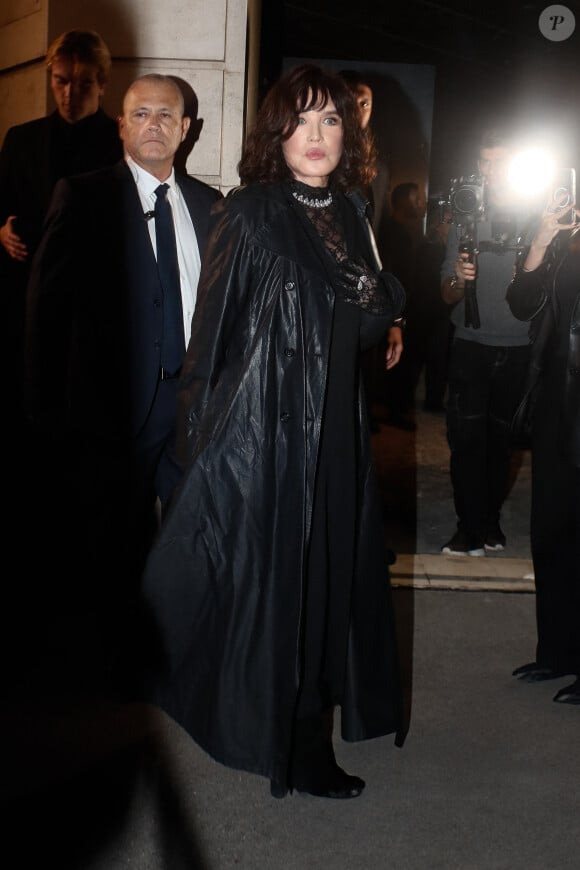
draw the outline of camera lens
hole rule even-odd
[[[562,186],[553,191],[552,200],[556,203],[556,209],[564,209],[572,204],[572,197],[569,190],[565,187]]]
[[[454,192],[453,206],[456,211],[465,214],[471,214],[477,210],[479,203],[474,189],[470,187],[463,187]]]
[[[456,223],[471,223],[483,216],[484,208],[484,181],[481,176],[471,175],[451,179],[449,201]]]

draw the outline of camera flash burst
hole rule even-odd
[[[524,150],[516,155],[510,164],[508,171],[509,182],[513,189],[521,196],[534,196],[543,191],[549,186],[554,173],[554,161],[548,152],[538,148]]]

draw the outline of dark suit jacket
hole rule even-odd
[[[42,428],[58,436],[75,434],[111,442],[133,438],[139,433],[152,406],[158,382],[162,328],[162,292],[149,233],[134,179],[124,159],[112,167],[62,180],[56,185],[45,226],[45,230],[32,266],[28,295],[26,342],[25,398],[28,415]],[[175,176],[186,201],[200,246],[203,251],[211,206],[222,194],[190,176]]]
[[[174,429],[174,392],[178,380],[159,383],[162,318],[162,292],[147,223],[131,171],[123,159],[112,167],[59,180],[55,188],[41,241],[33,261],[28,292],[25,399],[31,420],[32,448],[26,462],[26,486],[31,493],[25,506],[27,548],[32,529],[35,549],[27,576],[44,578],[48,566],[58,575],[57,588],[34,598],[43,602],[43,616],[70,656],[85,685],[94,671],[98,679],[128,681],[134,644],[132,622],[145,555],[156,532],[155,495],[161,495],[161,483],[170,494],[173,483],[159,468],[170,450]],[[222,194],[191,177],[176,178],[186,200],[202,251],[211,207]]]
[[[55,184],[61,176],[83,173],[114,164],[124,155],[116,121],[99,109],[96,113],[73,125],[62,120],[56,111],[48,116],[12,127],[7,131],[0,154],[0,226],[4,224],[8,216],[17,215],[15,228],[28,247],[29,255],[24,263],[12,259],[0,244],[0,283],[2,291],[4,333],[0,358],[4,369],[10,367],[15,375],[10,387],[14,392],[14,403],[20,403],[20,378],[22,366],[25,300],[25,293],[31,262],[39,241],[43,223]]]
[[[34,252],[39,240],[43,222],[56,181],[63,176],[83,173],[114,164],[124,155],[116,121],[100,110],[74,125],[66,124],[56,111],[45,117],[12,127],[7,131],[0,154],[0,226],[11,213],[17,215],[24,239]]]

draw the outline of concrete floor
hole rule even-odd
[[[444,414],[425,413],[421,409],[421,395],[419,391],[416,412],[417,431],[409,432],[382,424],[379,431],[372,436],[373,450],[381,488],[387,545],[397,554],[397,561],[392,569],[393,584],[423,587],[534,591],[529,532],[529,522],[531,498],[531,458],[528,450],[514,451],[510,489],[502,510],[501,524],[507,539],[505,551],[488,553],[485,558],[441,555],[441,549],[457,528],[449,470],[449,455]],[[381,418],[380,406],[376,417]]]
[[[580,751],[580,708],[552,703],[553,694],[572,678],[535,685],[521,684],[510,676],[513,668],[534,658],[534,588],[525,577],[531,567],[527,531],[529,508],[529,458],[523,454],[502,519],[509,544],[504,554],[482,558],[442,557],[438,550],[455,528],[442,417],[419,414],[416,434],[384,427],[372,438],[383,491],[387,542],[398,552],[393,574],[408,728],[406,742],[398,749],[391,736],[358,744],[345,744],[335,728],[336,753],[344,768],[365,778],[368,787],[356,801],[332,801],[294,795],[274,801],[264,778],[223,767],[204,754],[180,728],[160,712],[145,706],[115,703],[83,686],[69,697],[41,695],[20,685],[17,698],[4,691],[1,706],[0,758],[4,864],[12,870],[29,870],[46,864],[64,870],[328,870],[577,870],[580,866]],[[19,649],[10,650],[17,662]]]
[[[411,433],[381,423],[380,431],[372,436],[374,456],[383,494],[387,532],[396,550],[401,553],[439,554],[441,547],[455,531],[456,521],[449,471],[449,451],[446,439],[445,415],[423,412],[419,402],[416,413],[417,430]],[[507,548],[499,557],[530,559],[529,520],[531,489],[531,466],[529,450],[516,450],[513,456],[511,486],[502,510],[501,524],[507,537]]]
[[[580,708],[552,703],[552,696],[567,678],[533,686],[513,680],[510,670],[531,658],[534,632],[533,595],[499,592],[398,589],[394,593],[398,613],[409,727],[403,748],[395,747],[392,736],[352,745],[335,738],[337,757],[346,770],[364,777],[368,787],[354,801],[333,801],[296,795],[275,801],[264,778],[223,767],[204,754],[176,724],[154,709],[87,699],[83,703],[39,704],[33,699],[13,710],[4,701],[2,720],[2,807],[4,863],[11,870],[30,870],[44,865],[70,870],[318,870],[578,870],[580,859],[579,751]]]

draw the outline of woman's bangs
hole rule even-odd
[[[297,109],[298,113],[310,111],[319,111],[323,110],[331,99],[329,92],[321,87],[315,88],[308,87],[300,92],[298,96],[298,102]]]

